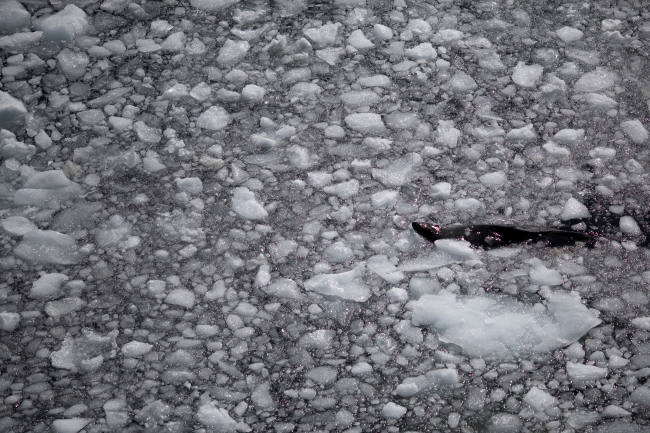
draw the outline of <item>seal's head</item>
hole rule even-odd
[[[441,226],[433,224],[420,222],[413,222],[412,225],[413,228],[419,235],[432,242],[434,242],[441,238],[439,237]]]

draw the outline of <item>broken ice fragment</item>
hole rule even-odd
[[[456,73],[447,83],[451,91],[456,94],[461,94],[470,93],[478,88],[478,85],[472,77],[461,71]]]
[[[639,119],[635,119],[622,122],[621,127],[627,135],[634,143],[638,144],[642,144],[647,141],[650,135],[648,131],[643,125]]]
[[[252,220],[262,220],[266,218],[268,214],[261,204],[258,203],[255,198],[254,193],[245,187],[235,188],[231,203],[232,209],[239,217]]]
[[[355,113],[345,117],[345,122],[347,126],[355,131],[365,134],[383,134],[386,130],[384,123],[380,115],[375,113]]]
[[[44,264],[58,264],[65,265],[78,263],[81,259],[75,240],[69,236],[55,231],[43,230],[33,230],[24,235],[20,243],[14,250],[14,255],[19,258],[26,261]]]
[[[199,116],[196,123],[197,127],[215,131],[224,129],[231,121],[229,113],[223,108],[219,106],[212,106],[209,108]]]
[[[227,39],[219,51],[219,54],[216,61],[222,66],[233,66],[241,62],[246,56],[250,48],[250,44],[246,41],[234,41],[230,39]]]
[[[520,61],[515,67],[513,71],[512,78],[513,82],[518,86],[527,89],[535,87],[537,82],[541,76],[543,72],[543,67],[540,65],[526,65],[525,62]]]
[[[574,86],[574,91],[578,93],[588,93],[599,92],[611,88],[615,83],[618,77],[615,73],[610,71],[607,69],[599,67],[595,70],[584,74],[576,83]]]
[[[24,123],[24,118],[27,113],[27,109],[23,103],[6,92],[0,90],[0,128],[5,129],[14,129]]]
[[[561,219],[565,221],[567,220],[585,218],[589,218],[591,215],[589,211],[586,206],[578,201],[572,197],[567,200],[564,205],[562,212]]]
[[[366,265],[363,263],[356,266],[353,270],[336,274],[325,274],[317,275],[304,282],[305,289],[317,292],[327,297],[330,297],[335,299],[350,300],[358,302],[364,302],[372,295],[369,289],[361,280]]]

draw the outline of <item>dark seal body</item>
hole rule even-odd
[[[539,242],[545,242],[548,246],[557,247],[574,245],[576,241],[581,242],[592,243],[596,240],[589,234],[575,231],[546,228],[526,227],[488,224],[448,226],[444,227],[434,224],[419,222],[413,222],[412,227],[419,235],[432,242],[441,239],[457,238],[465,240],[476,246],[487,248],[495,248],[516,243],[528,242],[532,243]]]

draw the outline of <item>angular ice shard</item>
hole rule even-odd
[[[253,193],[247,187],[239,187],[235,189],[231,202],[231,208],[236,214],[242,218],[253,220],[262,220],[269,215],[262,205],[257,202]]]
[[[59,264],[63,265],[79,263],[81,260],[81,255],[78,250],[76,242],[72,237],[55,231],[43,230],[32,230],[25,235],[20,243],[14,250],[14,254],[16,257],[26,261],[44,264]]]
[[[336,274],[325,274],[317,275],[304,282],[305,289],[317,292],[327,297],[336,299],[349,300],[359,302],[364,302],[370,298],[371,294],[370,289],[360,280],[365,270],[365,263],[360,263],[353,270]]]

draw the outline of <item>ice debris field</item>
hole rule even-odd
[[[525,1],[521,0],[187,0],[0,0],[0,429],[7,432],[100,433],[321,432],[560,432],[637,433],[650,431],[650,215],[648,173],[650,158],[650,9],[644,0]],[[502,224],[560,228],[592,233],[596,244],[550,248],[532,243],[485,250],[460,239],[424,240],[411,229],[412,220],[451,224]]]

